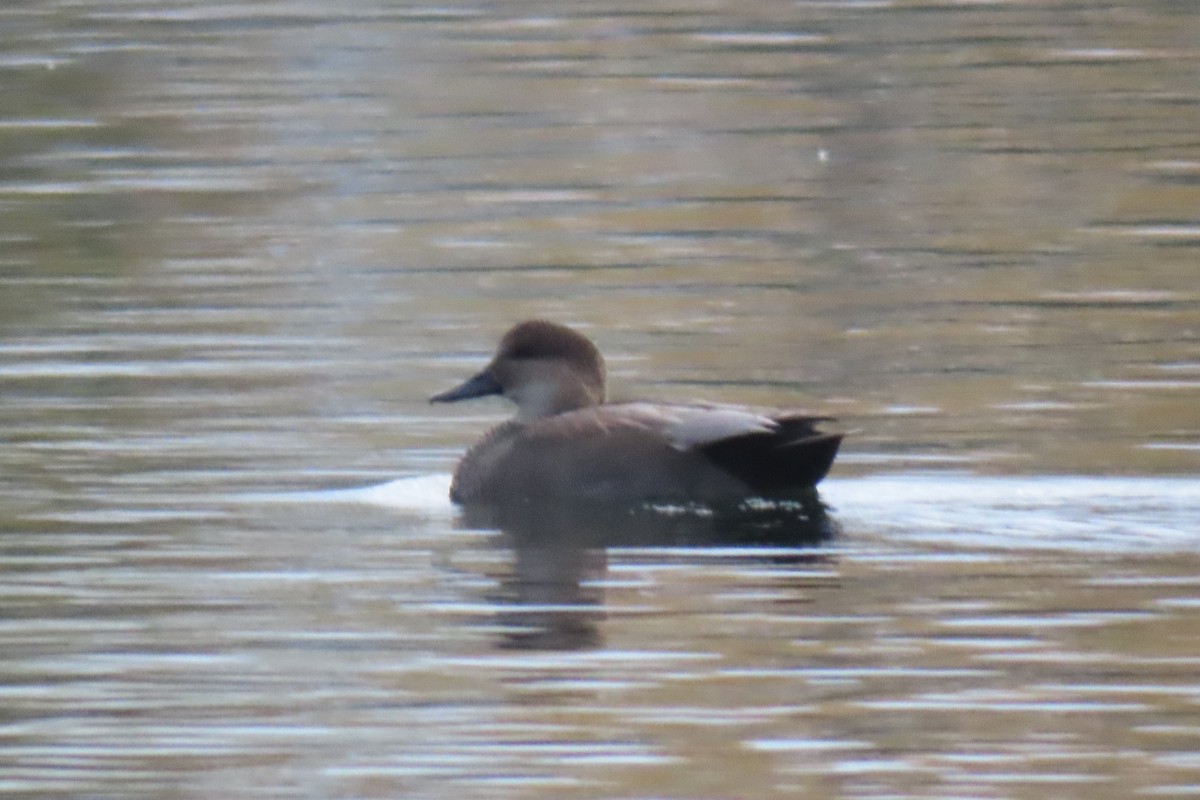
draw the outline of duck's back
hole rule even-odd
[[[817,431],[818,418],[792,413],[766,415],[731,407],[630,403],[596,406],[560,414],[528,424],[511,421],[497,426],[464,456],[455,474],[450,496],[458,503],[500,503],[533,499],[583,500],[610,503],[671,502],[732,503],[751,496],[775,496],[811,487],[826,476],[842,437]]]

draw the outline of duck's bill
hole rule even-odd
[[[458,386],[445,392],[436,395],[430,398],[430,403],[451,402],[487,396],[502,394],[503,390],[489,369],[485,369]]]

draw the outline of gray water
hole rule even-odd
[[[702,5],[513,2],[499,5],[102,3],[10,2],[0,18],[0,795],[27,798],[902,798],[1187,797],[1200,795],[1200,132],[1200,14],[1187,3],[718,3]],[[509,323],[539,315],[579,325],[607,354],[615,395],[812,407],[855,431],[820,494],[825,507],[732,530],[699,513],[502,525],[465,516],[446,501],[447,477],[462,450],[507,411],[498,401],[447,409],[424,401],[476,370]]]

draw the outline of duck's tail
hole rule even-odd
[[[736,476],[764,496],[776,496],[811,488],[822,480],[830,470],[845,434],[817,430],[818,423],[832,421],[829,417],[797,416],[776,417],[777,428],[767,432],[757,432],[723,439],[704,446],[702,451],[723,469]]]

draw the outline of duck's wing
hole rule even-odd
[[[793,410],[769,412],[739,406],[635,402],[609,405],[563,415],[555,420],[556,424],[571,427],[576,437],[588,430],[593,436],[632,435],[636,438],[661,442],[677,452],[702,455],[719,469],[763,494],[774,495],[813,486],[827,475],[845,434],[821,430],[821,424],[832,421],[831,417],[816,416]]]
[[[779,426],[770,417],[737,407],[666,404],[643,402],[631,402],[599,406],[568,412],[540,420],[525,432],[529,440],[581,442],[594,437],[610,437],[624,435],[638,435],[655,440],[679,451],[695,450],[721,440],[754,433],[769,433]]]
[[[664,404],[645,402],[631,402],[601,406],[594,418],[607,420],[610,425],[625,426],[656,433],[678,450],[695,450],[736,438],[765,435],[792,442],[821,433],[819,423],[834,421],[832,417],[811,415],[797,410],[769,411],[740,406],[709,404]]]
[[[622,424],[645,430],[661,437],[674,449],[682,451],[698,450],[708,445],[724,440],[752,434],[769,434],[777,429],[777,423],[769,417],[741,407],[731,406],[636,403],[628,403],[604,407],[612,412],[608,415]]]

